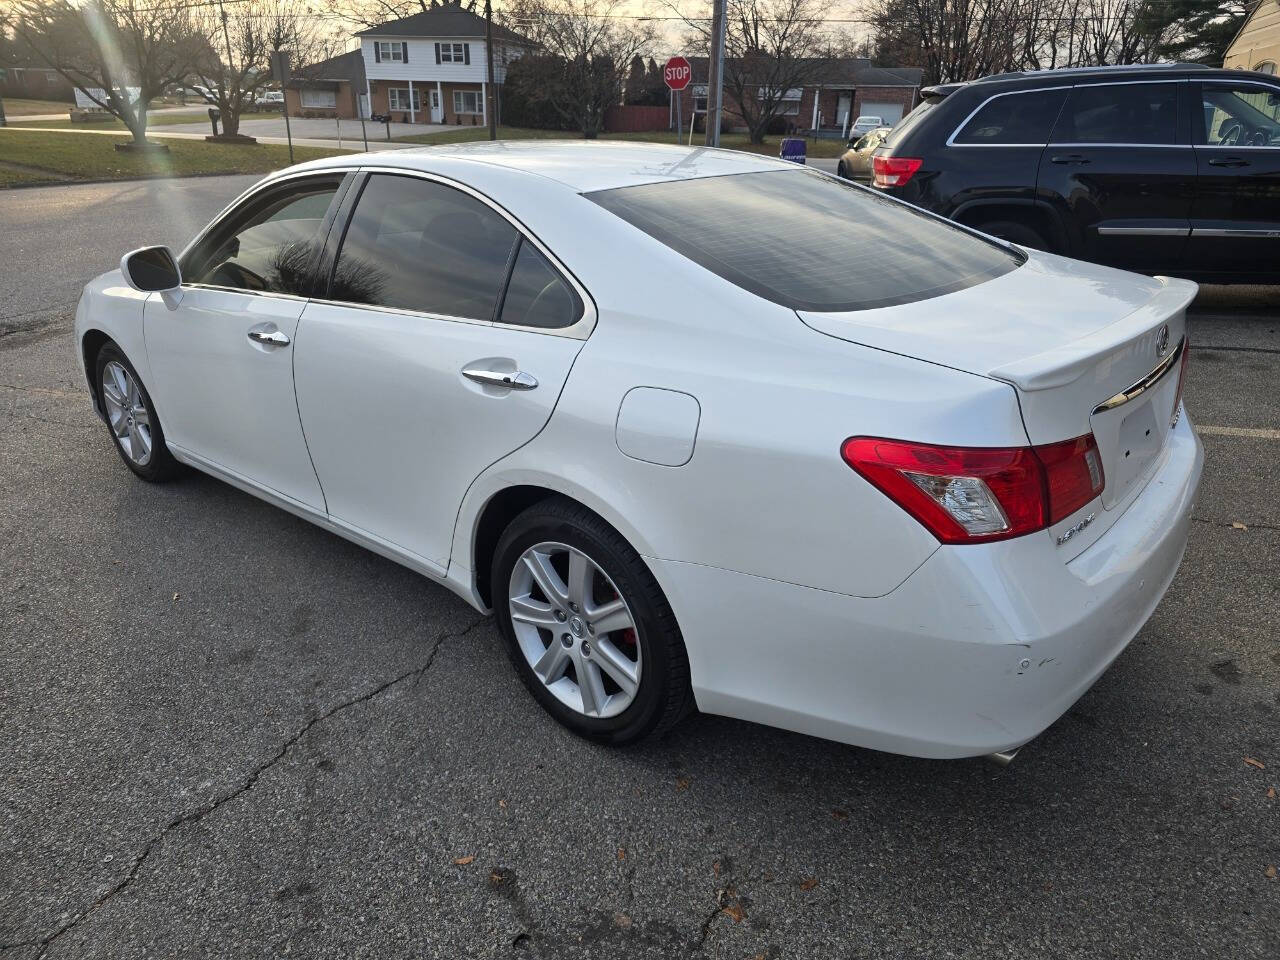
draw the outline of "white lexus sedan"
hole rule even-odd
[[[1046,729],[1084,693],[1143,626],[1172,580],[1184,550],[1204,453],[1181,405],[1190,282],[1134,275],[1007,245],[822,173],[746,153],[635,144],[527,142],[410,150],[314,161],[266,178],[232,203],[175,258],[166,247],[140,248],[84,290],[74,332],[92,402],[129,470],[154,482],[193,466],[422,573],[495,616],[517,672],[544,709],[582,736],[618,745],[663,732],[694,708],[883,750],[937,759],[1009,753]]]

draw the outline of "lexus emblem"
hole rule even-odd
[[[1158,359],[1164,357],[1169,348],[1170,334],[1169,326],[1165,324],[1160,329],[1157,335],[1155,347]]]

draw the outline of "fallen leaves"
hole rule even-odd
[[[1277,868],[1273,865],[1269,865],[1264,872],[1265,876],[1269,879],[1276,879],[1277,875]]]
[[[1276,792],[1276,788],[1273,786],[1268,789],[1266,796],[1267,796],[1267,799],[1275,799],[1277,794]]]
[[[1233,521],[1231,524],[1231,528],[1239,530],[1246,531],[1249,529],[1247,525],[1241,522]]]
[[[632,918],[628,915],[624,913],[615,913],[613,919],[616,926],[621,929],[628,929],[632,926],[633,922]]]
[[[627,857],[625,848],[621,846],[617,848],[617,861],[625,861]]]
[[[832,818],[838,821],[844,821],[849,819],[849,814],[847,810],[837,808],[831,811]]]
[[[179,601],[181,595],[175,591],[172,597],[172,601],[175,602]]]
[[[1265,764],[1255,758],[1247,756],[1243,758],[1243,762],[1257,769],[1261,770],[1265,769]]]
[[[489,887],[494,890],[498,890],[508,885],[514,881],[515,877],[514,871],[508,868],[499,867],[492,870],[488,878]]]
[[[686,777],[681,777],[676,780],[676,788],[677,792],[682,792],[688,789],[690,785],[690,778]]]
[[[816,888],[819,882],[816,876],[811,876],[800,882],[799,886],[802,891],[809,892]]]
[[[720,912],[732,918],[735,923],[740,923],[745,917],[745,913],[742,908],[740,903],[735,902],[722,907]]]
[[[457,866],[465,866],[471,864],[476,859],[475,855],[468,855],[456,858],[451,862]]]

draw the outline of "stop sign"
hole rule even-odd
[[[677,91],[682,90],[690,84],[692,72],[689,62],[683,56],[673,56],[665,65],[663,74],[666,85],[671,89]]]

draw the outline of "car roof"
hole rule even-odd
[[[353,162],[370,167],[383,167],[439,173],[459,173],[461,165],[483,165],[543,178],[580,193],[641,184],[794,168],[793,163],[741,151],[672,145],[612,141],[538,140],[534,141],[488,141],[412,148],[359,155],[339,156],[305,164],[308,169],[322,169],[329,166],[349,167]]]

